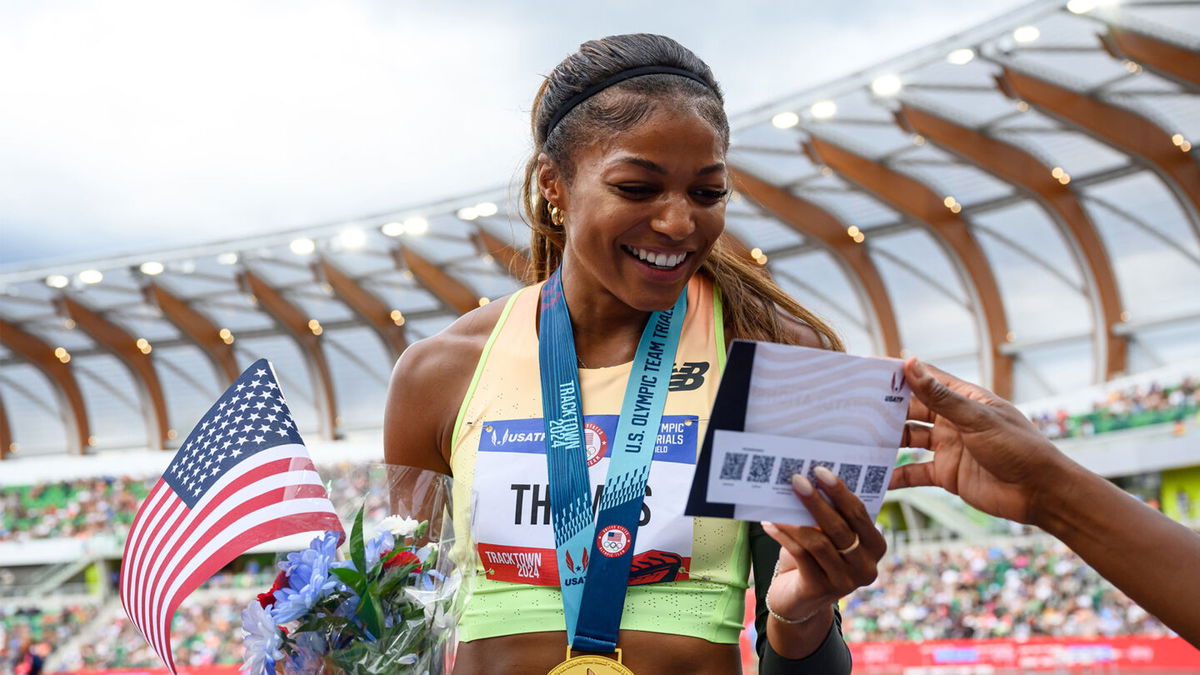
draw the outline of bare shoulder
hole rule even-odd
[[[384,457],[388,463],[417,466],[449,474],[449,443],[455,419],[482,351],[507,302],[505,298],[467,313],[439,333],[411,344],[397,361],[390,378],[384,415]]]
[[[809,325],[782,311],[777,311],[779,324],[786,334],[791,338],[788,342],[802,346],[827,350],[828,346],[817,331]]]

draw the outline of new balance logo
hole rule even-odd
[[[674,368],[669,384],[669,391],[689,391],[699,389],[704,384],[704,376],[710,368],[710,362],[686,362]]]

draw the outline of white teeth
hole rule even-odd
[[[627,250],[635,255],[640,259],[650,264],[660,267],[673,268],[683,262],[687,255],[686,253],[672,254],[657,253],[643,249],[631,247],[627,247]]]

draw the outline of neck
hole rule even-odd
[[[570,265],[563,269],[563,290],[570,311],[577,355],[581,362],[592,368],[612,366],[632,360],[645,325],[651,313],[631,307],[603,288],[590,283],[579,274],[572,274]]]

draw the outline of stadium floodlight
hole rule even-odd
[[[162,263],[155,261],[148,261],[143,263],[139,266],[139,270],[146,275],[152,276],[161,274],[165,269]]]
[[[798,115],[795,112],[787,111],[776,114],[772,119],[772,125],[779,129],[786,129],[794,127],[799,123],[800,119]]]
[[[483,202],[475,206],[476,213],[481,217],[489,217],[494,215],[498,212],[498,208],[496,204],[491,202]]]
[[[476,220],[479,216],[477,208],[472,206],[470,207],[464,207],[459,209],[456,213],[457,217],[463,220],[471,221]]]
[[[870,86],[873,93],[877,96],[885,97],[892,96],[900,92],[903,86],[901,79],[897,75],[891,74],[888,74],[877,77],[872,81]]]
[[[965,65],[973,61],[976,55],[974,50],[969,48],[960,48],[952,51],[947,55],[946,60],[950,63],[956,65]]]
[[[1028,25],[1018,27],[1014,30],[1012,35],[1014,40],[1019,43],[1030,43],[1036,41],[1040,36],[1040,31],[1036,26]]]
[[[217,255],[217,263],[224,265],[231,265],[236,264],[239,260],[238,254],[234,252],[225,252]]]
[[[836,115],[838,109],[836,103],[831,100],[824,100],[814,103],[810,108],[810,112],[815,119],[828,119]]]
[[[337,242],[343,249],[350,250],[357,250],[363,248],[367,241],[367,237],[366,233],[362,228],[356,227],[349,227],[342,230],[337,236]]]
[[[404,223],[396,221],[391,221],[381,226],[380,229],[381,233],[390,237],[397,237],[405,233],[405,228]]]
[[[414,216],[406,219],[403,224],[406,232],[411,235],[418,236],[423,235],[428,231],[429,227],[428,221],[424,217]]]
[[[1069,0],[1066,5],[1067,10],[1075,14],[1083,14],[1091,11],[1098,6],[1097,0]]]
[[[103,273],[95,269],[82,270],[78,275],[79,281],[85,284],[95,284],[100,283],[103,279]]]
[[[297,255],[308,255],[313,253],[316,247],[314,241],[309,238],[299,238],[290,242],[289,247],[292,252]]]
[[[70,281],[67,276],[59,274],[48,275],[44,280],[44,282],[48,287],[58,289],[64,288],[69,285]]]

